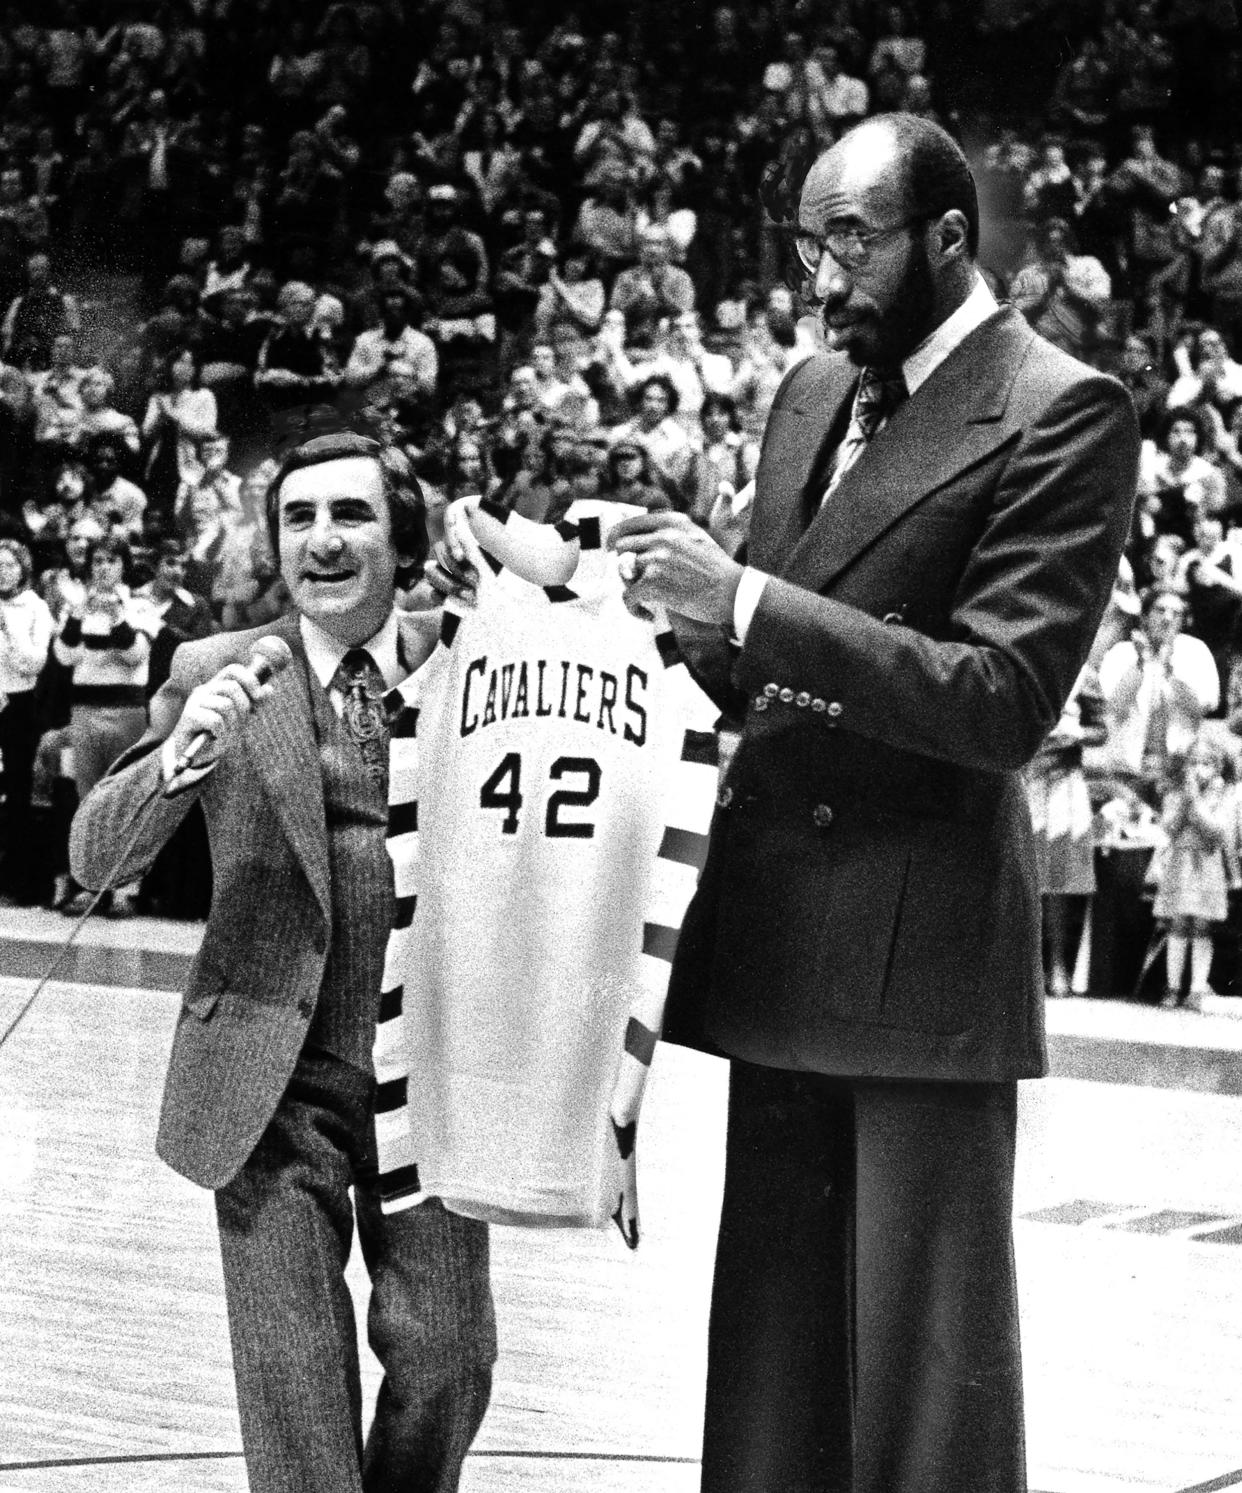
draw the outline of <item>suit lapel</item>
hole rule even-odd
[[[804,366],[796,398],[774,409],[765,432],[764,457],[756,480],[764,500],[754,511],[749,543],[749,560],[757,567],[778,574],[805,531],[807,489],[816,472],[826,442],[843,415],[843,408],[851,397],[859,374],[843,359],[818,358]]]
[[[326,916],[330,917],[330,891],[326,824],[322,782],[322,769],[317,749],[307,665],[296,614],[274,622],[269,632],[285,638],[294,652],[294,663],[273,680],[273,695],[256,711],[247,738],[252,760],[295,853]]]
[[[801,585],[819,591],[905,513],[993,451],[1010,433],[1001,420],[1022,352],[1033,337],[1019,313],[1007,309],[974,330],[896,412],[844,476],[837,488],[790,551],[781,574]]]

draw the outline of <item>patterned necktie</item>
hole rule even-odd
[[[357,743],[369,776],[386,797],[388,772],[388,726],[383,678],[371,655],[364,649],[354,648],[344,655],[331,682],[332,687],[340,691],[343,699],[342,717],[352,739]]]
[[[863,371],[855,395],[849,427],[839,449],[832,476],[824,495],[826,500],[875,434],[909,395],[900,369],[889,377],[868,366]]]

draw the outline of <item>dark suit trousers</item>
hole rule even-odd
[[[1012,1199],[1017,1085],[924,1083],[837,1079],[766,1069],[735,1061],[732,1066],[725,1190],[712,1301],[702,1487],[705,1493],[1023,1493],[1026,1488],[1017,1297],[1012,1248]]]
[[[489,1286],[487,1227],[446,1212],[437,1201],[385,1217],[376,1190],[372,1113],[374,1082],[366,1074],[325,1053],[304,1052],[274,1118],[238,1177],[216,1195],[239,1411],[251,1493],[451,1493],[488,1403],[497,1340]],[[372,1284],[367,1336],[384,1370],[374,1421],[364,1447],[361,1426],[361,1393],[354,1313],[344,1274],[354,1231],[349,1188],[353,1185],[359,1237]]]

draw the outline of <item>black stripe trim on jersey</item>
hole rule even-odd
[[[676,950],[679,934],[678,929],[652,923],[644,923],[642,953],[671,963]]]
[[[578,537],[581,549],[585,551],[601,549],[603,544],[600,520],[598,516],[590,516],[582,519],[578,525]]]
[[[391,989],[382,992],[379,1009],[378,1022],[382,1023],[393,1020],[401,1016],[403,1012],[404,986],[399,985]]]
[[[687,866],[700,871],[705,865],[709,836],[682,829],[667,826],[658,853],[660,858]]]
[[[390,723],[390,734],[392,739],[411,739],[416,738],[420,711],[418,707],[403,705]]]
[[[374,1109],[376,1113],[389,1113],[405,1106],[407,1101],[408,1079],[404,1076],[377,1084]]]
[[[617,1208],[611,1216],[628,1248],[632,1250],[637,1250],[639,1243],[639,1229],[636,1221],[631,1221],[628,1230],[624,1220],[624,1194],[619,1194]]]
[[[404,708],[404,699],[398,687],[393,687],[383,697],[383,704],[386,721],[390,734],[394,723]]]
[[[503,563],[486,549],[480,546],[480,553],[494,574],[499,574],[503,568]]]
[[[406,802],[390,804],[389,809],[387,835],[390,839],[418,831],[418,799]]]
[[[381,1174],[378,1182],[381,1198],[384,1202],[389,1202],[422,1192],[421,1182],[417,1165],[412,1163]]]
[[[578,599],[578,593],[565,586],[548,586],[543,589],[549,600],[554,603],[572,602]]]
[[[460,617],[446,610],[442,617],[440,633],[440,641],[446,648],[451,647],[460,624]]]
[[[567,543],[579,540],[580,536],[580,525],[562,519],[553,526],[558,536]]]
[[[719,763],[718,739],[714,732],[688,730],[684,732],[681,758],[683,762],[713,767],[717,767]]]
[[[670,668],[682,661],[682,656],[673,632],[669,631],[658,635],[654,638],[655,645],[665,668]]]
[[[511,510],[488,499],[483,499],[479,505],[479,511],[495,521],[503,525],[507,524],[511,515]]]
[[[635,1018],[631,1017],[627,1025],[624,1042],[624,1051],[645,1066],[650,1066],[653,1059],[658,1035],[646,1027]]]
[[[393,925],[393,930],[402,930],[411,927],[417,903],[417,896],[413,895],[402,898],[396,898],[394,902]]]
[[[636,1137],[637,1122],[633,1121],[624,1126],[618,1125],[615,1119],[610,1119],[618,1152],[623,1160],[627,1160],[633,1154]]]

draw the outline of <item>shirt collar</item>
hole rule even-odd
[[[318,682],[327,690],[341,661],[348,650],[346,646],[305,615],[299,615],[299,627],[308,662]],[[386,689],[391,689],[405,677],[406,671],[400,662],[398,617],[395,608],[377,632],[362,645],[371,656],[380,672]]]
[[[1000,309],[982,276],[976,275],[975,284],[967,299],[916,348],[903,363],[902,368],[908,393],[912,395],[971,332]]]

